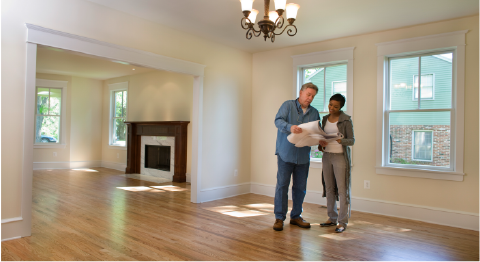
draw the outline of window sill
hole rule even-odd
[[[404,176],[411,177],[424,178],[444,180],[457,181],[463,181],[463,176],[466,174],[452,171],[441,171],[435,170],[419,169],[415,169],[395,167],[382,167],[376,166],[376,173],[385,175]]]
[[[66,144],[58,144],[54,143],[56,144],[34,144],[33,148],[36,149],[40,149],[57,148],[66,148]]]
[[[122,150],[127,150],[127,147],[125,146],[113,145],[109,145],[109,148],[113,149]]]

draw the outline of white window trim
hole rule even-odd
[[[113,124],[112,117],[114,113],[114,97],[113,95],[115,91],[127,91],[127,109],[126,116],[126,120],[128,116],[129,105],[128,107],[129,101],[128,103],[130,96],[128,90],[128,80],[127,82],[123,82],[111,84],[107,85],[109,86],[109,94],[110,98],[109,111],[109,147],[117,149],[126,150],[127,148],[127,143],[125,143],[125,146],[117,145],[112,143],[112,134],[114,129]]]
[[[433,130],[412,130],[412,144],[411,155],[412,161],[432,162],[433,162],[433,153],[434,143],[433,145],[434,138],[434,134]],[[430,160],[415,159],[414,157],[415,155],[414,150],[415,152],[415,132],[428,132],[432,133],[431,138],[432,143],[431,153],[432,159]]]
[[[463,135],[464,131],[464,106],[465,62],[465,36],[468,30],[464,30],[441,34],[432,35],[376,44],[377,48],[377,133],[376,160],[376,174],[403,176],[446,180],[463,181],[463,171],[464,139]],[[446,51],[449,50],[454,50],[454,57],[452,65],[453,74],[451,122],[453,127],[451,132],[453,150],[454,154],[451,155],[453,166],[453,171],[447,171],[435,170],[427,168],[420,168],[386,167],[385,148],[383,144],[383,137],[385,134],[385,118],[384,120],[386,95],[384,88],[387,84],[387,73],[386,69],[389,57],[413,55],[436,51]]]
[[[34,142],[33,148],[37,149],[46,148],[66,148],[66,105],[67,97],[68,81],[51,80],[41,79],[36,78],[35,86],[37,87],[39,86],[47,88],[57,88],[62,89],[61,113],[60,122],[60,139],[59,143],[51,144],[38,144]],[[34,130],[36,125],[36,120],[34,116]],[[35,91],[35,104],[36,102],[36,93]],[[35,134],[33,134],[34,140],[35,142]],[[36,106],[34,106],[34,107],[36,111]]]
[[[297,98],[299,88],[302,84],[302,79],[303,75],[302,68],[311,67],[327,66],[342,63],[347,63],[347,109],[346,113],[350,115],[353,121],[353,56],[355,47],[348,47],[339,49],[323,51],[305,54],[292,56],[293,60],[293,82],[292,95],[293,99]],[[321,160],[317,160],[311,159],[310,164],[310,168],[322,168]],[[353,152],[351,157],[353,158]],[[353,165],[353,160],[352,161],[352,167]]]
[[[420,100],[424,101],[428,101],[435,100],[435,74],[433,73],[424,73],[426,74],[422,74],[422,76],[431,75],[432,75],[432,98],[423,98]],[[413,80],[412,97],[412,101],[417,101],[419,100],[415,98],[415,81],[415,76],[417,76],[417,74],[413,75]]]

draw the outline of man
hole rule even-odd
[[[306,192],[306,188],[310,162],[310,147],[306,147],[298,148],[287,140],[287,136],[291,133],[301,133],[302,129],[297,126],[300,124],[320,120],[318,111],[310,105],[318,91],[318,87],[311,83],[308,83],[303,85],[296,100],[289,100],[283,103],[278,112],[275,119],[275,124],[278,129],[276,144],[276,152],[278,163],[277,181],[275,195],[274,205],[275,221],[273,229],[277,231],[283,230],[284,222],[288,209],[288,188],[293,173],[293,180],[292,193],[293,207],[290,216],[290,224],[296,225],[303,228],[310,228],[310,224],[301,217],[302,207]]]

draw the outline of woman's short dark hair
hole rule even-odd
[[[331,97],[329,101],[334,100],[340,102],[340,107],[341,105],[340,109],[341,108],[345,105],[346,100],[344,96],[342,94],[336,93],[338,94],[335,94]]]

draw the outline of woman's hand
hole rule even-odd
[[[323,140],[320,140],[319,142],[319,146],[324,147],[326,147],[328,144],[329,143]]]
[[[339,139],[335,141],[338,142],[340,145],[341,143],[341,139]]]

